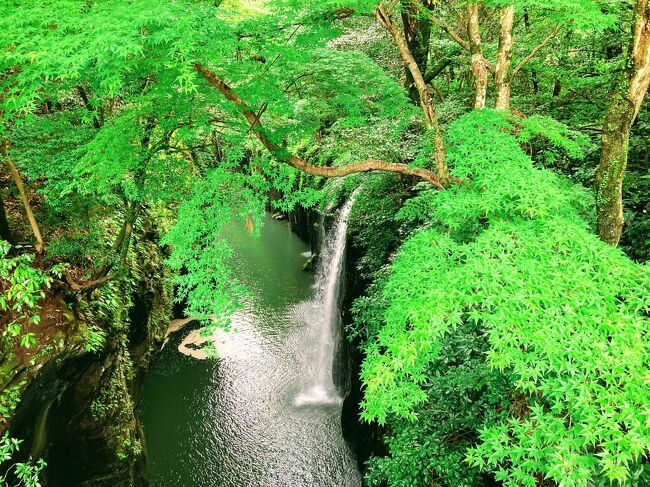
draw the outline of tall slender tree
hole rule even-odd
[[[650,84],[650,8],[648,0],[636,0],[634,10],[633,35],[628,55],[626,69],[613,95],[605,116],[602,131],[601,156],[596,179],[597,218],[598,234],[602,240],[612,245],[617,245],[621,237],[624,222],[622,190],[628,156],[628,150],[631,127],[637,117]]]
[[[497,91],[496,106],[497,109],[508,109],[510,102],[510,70],[512,63],[513,41],[513,31],[515,15],[515,9],[514,5],[509,5],[504,7],[501,13],[501,21],[495,77],[495,82]]]
[[[401,15],[405,40],[406,40],[408,47],[419,67],[422,73],[426,72],[428,63],[431,32],[431,23],[425,18],[419,15],[417,8],[411,2],[403,1]],[[418,89],[412,74],[408,67],[404,68],[404,76],[405,80],[404,84],[408,91],[410,97],[414,104],[419,104],[420,99]],[[433,8],[433,2],[430,0],[423,0],[422,4],[424,8],[429,9]]]
[[[485,108],[487,98],[488,72],[485,56],[484,58],[480,28],[480,3],[472,2],[467,5],[468,20],[467,24],[469,44],[469,48],[471,57],[471,66],[475,84],[474,103],[474,108]]]

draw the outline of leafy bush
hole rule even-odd
[[[25,462],[15,463],[0,477],[0,481],[3,485],[7,485],[8,479],[12,476],[16,478],[19,484],[11,484],[17,487],[40,487],[39,476],[41,471],[45,468],[46,464],[43,459],[39,459],[35,462],[31,461]],[[10,438],[6,432],[0,439],[0,464],[10,460],[19,450],[21,440]]]
[[[510,378],[513,389],[506,417],[484,428],[480,435],[481,443],[467,453],[470,466],[493,473],[507,485],[537,485],[538,478],[548,478],[562,485],[585,485],[605,478],[623,484],[649,452],[650,426],[646,418],[650,394],[647,384],[648,321],[650,277],[646,267],[634,264],[620,252],[597,239],[578,215],[585,196],[550,171],[533,168],[531,159],[520,150],[515,127],[502,115],[489,110],[473,112],[457,120],[449,129],[449,156],[455,175],[467,181],[458,191],[426,192],[406,205],[401,215],[406,219],[424,211],[431,223],[404,244],[392,268],[382,295],[388,304],[383,314],[385,325],[368,345],[362,376],[366,390],[363,418],[384,423],[394,416],[417,421],[419,408],[427,401],[431,367],[440,357],[448,332],[471,324],[486,330],[489,349],[486,354],[488,366]]]
[[[355,200],[350,221],[349,231],[353,236],[355,246],[363,250],[363,255],[356,264],[362,278],[369,278],[384,265],[400,241],[399,224],[395,222],[394,217],[408,193],[403,181],[394,175],[382,175],[378,174],[365,179],[361,189]]]
[[[52,278],[38,268],[31,265],[34,255],[26,253],[13,257],[8,257],[11,246],[6,241],[0,241],[0,288],[2,292],[0,296],[0,311],[7,314],[10,319],[6,329],[2,330],[2,336],[20,337],[20,344],[27,348],[36,344],[35,334],[31,332],[24,333],[22,329],[25,321],[36,325],[40,323],[40,318],[38,304],[45,296],[44,288],[48,288],[52,282]]]
[[[395,416],[388,418],[392,430],[385,439],[390,455],[384,458],[372,458],[365,478],[369,485],[384,485],[410,487],[421,485],[432,485],[452,487],[470,487],[483,485],[483,477],[478,468],[469,467],[464,462],[466,450],[477,443],[479,430],[485,426],[491,426],[499,419],[505,416],[510,405],[508,400],[510,387],[507,377],[495,370],[489,368],[485,360],[485,353],[488,348],[487,337],[477,324],[469,322],[445,334],[438,358],[431,364],[426,372],[427,378],[423,386],[427,398],[413,410],[417,418],[413,421]]]

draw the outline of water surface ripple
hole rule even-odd
[[[152,487],[312,487],[359,487],[361,482],[354,455],[341,433],[341,401],[332,401],[300,403],[296,401],[308,380],[319,372],[314,365],[321,349],[322,328],[313,317],[323,313],[314,297],[313,281],[310,275],[302,271],[307,246],[288,230],[287,225],[267,217],[260,239],[250,238],[242,226],[233,226],[227,230],[235,251],[234,262],[238,277],[251,291],[251,298],[244,308],[233,316],[233,332],[219,334],[217,341],[224,357],[218,361],[199,360],[179,353],[178,346],[192,328],[186,328],[172,336],[146,378],[140,412],[145,429],[149,478]]]

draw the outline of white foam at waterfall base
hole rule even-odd
[[[294,405],[298,407],[310,405],[338,405],[342,403],[342,399],[334,389],[329,391],[320,385],[314,385],[310,390],[299,393],[294,399]]]
[[[317,270],[315,282],[315,296],[306,308],[310,310],[308,319],[316,328],[317,350],[310,368],[314,371],[309,383],[294,399],[294,406],[300,406],[322,404],[340,404],[342,400],[335,387],[333,377],[334,344],[337,330],[340,325],[341,313],[339,302],[339,292],[345,254],[347,228],[350,214],[356,193],[356,190],[341,209],[331,229],[323,236],[320,255],[320,263]]]

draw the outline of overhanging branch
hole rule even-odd
[[[330,178],[339,177],[362,172],[381,171],[398,173],[417,177],[426,181],[436,188],[444,189],[442,182],[436,173],[425,169],[409,167],[407,164],[371,159],[346,165],[342,167],[329,167],[315,165],[288,152],[286,148],[275,143],[268,137],[256,113],[214,72],[200,63],[195,63],[194,67],[196,71],[202,75],[209,84],[221,92],[223,96],[234,104],[242,116],[248,121],[251,131],[267,150],[273,154],[279,161],[308,174]]]

